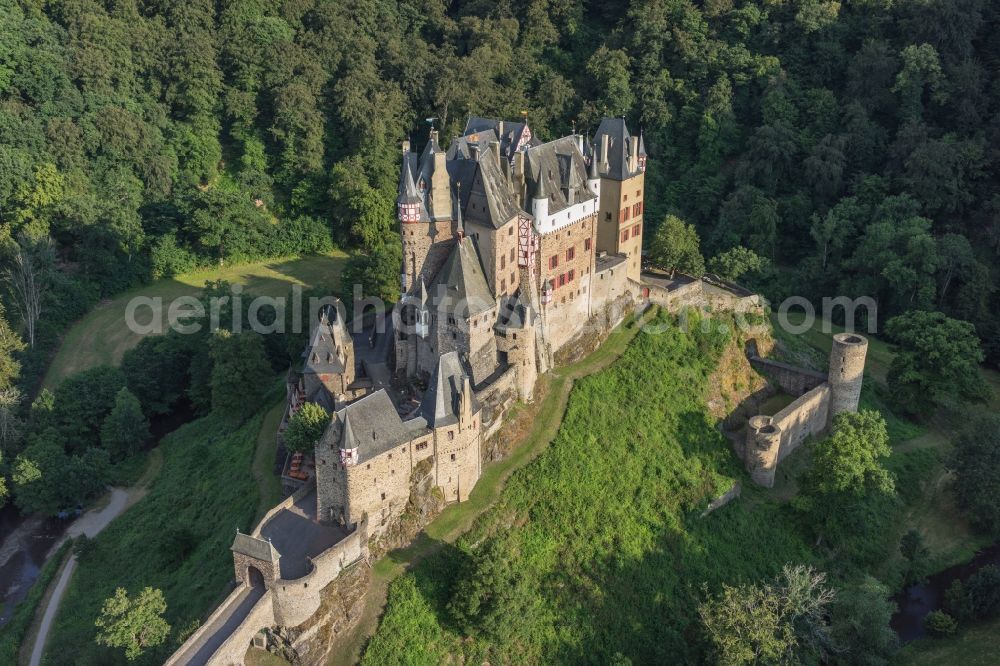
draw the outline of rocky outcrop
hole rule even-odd
[[[420,530],[443,510],[446,504],[444,496],[440,488],[434,486],[433,461],[429,458],[419,462],[412,470],[410,480],[410,494],[406,509],[401,516],[386,527],[380,535],[369,543],[369,551],[375,560],[388,551],[405,546],[410,543]]]
[[[339,576],[321,591],[321,606],[306,622],[292,628],[276,626],[266,632],[267,650],[282,658],[294,666],[319,666],[328,662],[331,647],[335,642],[336,637],[352,629],[362,617],[365,599],[371,580],[370,568],[362,561],[344,569]]]

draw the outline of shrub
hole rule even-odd
[[[957,624],[954,618],[944,611],[936,610],[928,614],[923,622],[928,632],[937,637],[941,637],[953,635],[957,629]]]

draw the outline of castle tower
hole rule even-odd
[[[830,387],[830,400],[828,414],[828,425],[832,424],[833,418],[838,414],[844,412],[857,412],[863,379],[863,374],[868,344],[867,338],[853,333],[840,333],[833,336],[828,379]]]
[[[599,149],[597,165],[601,180],[600,191],[598,229],[596,241],[597,251],[627,256],[626,272],[629,278],[636,282],[640,281],[644,201],[644,178],[648,159],[643,138],[629,133],[624,118],[606,118],[601,122],[594,140]]]
[[[766,487],[773,486],[780,448],[782,433],[780,427],[773,423],[771,416],[757,415],[749,419],[747,427],[747,437],[745,445],[744,457],[746,466],[754,483]]]

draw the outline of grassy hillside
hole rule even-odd
[[[444,653],[461,653],[472,662],[613,662],[628,658],[637,663],[676,663],[699,655],[695,608],[703,586],[770,576],[785,562],[811,562],[807,541],[796,529],[792,513],[753,488],[746,491],[749,501],[735,502],[704,519],[699,517],[706,504],[744,474],[704,406],[708,379],[727,340],[714,326],[706,333],[697,328],[690,336],[671,328],[661,335],[639,334],[615,365],[576,384],[556,440],[533,462],[513,475],[498,501],[454,547],[444,548],[392,585],[387,612],[363,659],[366,664],[393,663],[404,653],[410,663],[437,663]],[[484,600],[474,609],[465,602],[472,598]]]
[[[145,656],[139,663],[161,663],[208,611],[224,597],[233,574],[229,547],[236,529],[249,530],[258,510],[258,485],[250,468],[265,412],[261,413],[234,430],[231,423],[210,415],[186,425],[165,438],[161,446],[164,460],[162,470],[147,496],[110,525],[85,548],[50,637],[46,657],[48,664],[112,664],[125,662],[123,652],[96,646],[94,623],[104,599],[112,595],[116,587],[125,587],[131,595],[147,585],[163,590],[167,604],[167,619],[173,629],[163,649]]]
[[[155,282],[139,289],[128,291],[99,305],[69,328],[45,376],[44,386],[51,389],[72,373],[103,364],[117,365],[126,351],[138,344],[141,336],[131,331],[125,323],[126,308],[130,300],[136,297],[163,298],[163,322],[167,321],[166,312],[171,300],[186,295],[197,295],[206,282],[220,280],[243,285],[247,293],[273,296],[286,295],[294,283],[310,287],[327,286],[333,294],[339,282],[339,276],[347,257],[340,251],[327,254],[275,260],[257,263],[222,267],[217,269],[194,272]],[[143,306],[136,317],[143,323],[149,315],[149,309]]]

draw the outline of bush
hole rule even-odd
[[[928,614],[924,621],[925,627],[930,634],[939,637],[952,636],[957,630],[957,622],[947,613],[939,609]]]

